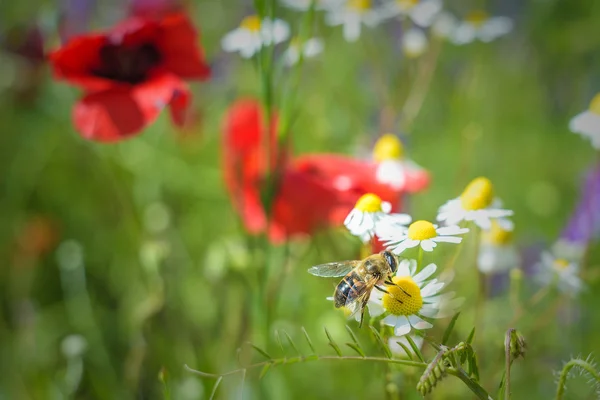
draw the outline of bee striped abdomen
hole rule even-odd
[[[345,276],[337,286],[334,293],[334,297],[335,307],[337,308],[345,306],[349,302],[356,298],[363,292],[365,285],[363,279],[353,270]]]

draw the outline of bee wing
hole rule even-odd
[[[348,318],[353,318],[360,310],[361,314],[361,317],[358,322],[362,325],[362,313],[370,297],[370,295],[374,287],[377,282],[377,279],[371,279],[370,281],[363,283],[359,285],[355,285],[348,295],[346,302],[344,306],[351,312]]]
[[[323,277],[341,277],[346,275],[360,264],[361,261],[357,260],[351,261],[344,261],[327,263],[314,266],[308,269],[308,273],[316,276]]]

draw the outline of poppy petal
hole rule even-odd
[[[163,108],[170,103],[175,92],[184,88],[183,82],[171,74],[160,74],[139,85],[132,86],[128,89],[121,87],[88,94],[75,105],[73,112],[74,125],[84,138],[105,142],[111,142],[121,140],[138,132],[157,118]]]

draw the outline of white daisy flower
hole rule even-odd
[[[600,150],[600,92],[591,100],[589,109],[579,114],[572,118],[569,124],[569,129],[573,132],[588,138],[594,148]]]
[[[521,264],[518,251],[512,240],[513,235],[512,231],[503,229],[496,221],[492,221],[492,225],[490,231],[483,231],[478,255],[478,267],[481,272],[485,274],[504,272],[517,267]]]
[[[508,34],[513,29],[513,20],[507,17],[490,17],[485,11],[473,11],[465,17],[463,21],[458,24],[451,37],[452,42],[458,45],[468,44],[477,40],[484,42],[490,42],[501,36]]]
[[[579,263],[558,257],[549,252],[542,253],[540,262],[534,266],[536,273],[535,278],[537,282],[543,285],[555,285],[561,292],[574,297],[585,287],[579,275]]]
[[[326,24],[333,26],[342,25],[344,38],[349,42],[354,42],[360,37],[362,24],[373,27],[380,23],[382,19],[379,12],[373,8],[372,0],[347,0],[343,6],[330,8],[326,16]]]
[[[295,64],[299,61],[301,53],[304,58],[310,58],[314,57],[322,52],[324,45],[322,40],[318,38],[311,38],[302,43],[297,39],[292,40],[288,48],[283,56],[285,61],[286,65],[291,66]]]
[[[424,54],[428,47],[429,43],[426,35],[424,31],[420,29],[414,28],[408,29],[410,30],[405,31],[402,37],[402,47],[405,54],[408,58],[416,58]]]
[[[399,263],[397,271],[392,280],[396,286],[385,285],[386,294],[378,290],[373,290],[368,303],[370,317],[377,317],[384,313],[388,314],[381,320],[385,324],[394,327],[394,335],[401,336],[408,334],[413,329],[420,330],[432,328],[434,326],[424,318],[432,319],[443,318],[453,315],[457,307],[462,303],[463,299],[455,299],[453,292],[440,294],[440,292],[447,283],[431,278],[437,268],[435,264],[430,264],[417,273],[417,261],[404,259]]]
[[[435,36],[441,38],[447,39],[451,38],[453,34],[458,26],[459,22],[457,18],[451,13],[446,11],[442,11],[436,15],[431,27],[431,33]]]
[[[389,250],[396,254],[400,254],[406,249],[420,246],[424,251],[431,252],[436,247],[438,242],[443,242],[459,244],[463,238],[455,236],[469,232],[469,229],[456,226],[439,227],[427,221],[421,220],[413,222],[406,230],[391,219],[384,218],[377,224],[376,233],[379,238]]]
[[[287,7],[293,9],[297,11],[308,11],[310,8],[313,1],[315,1],[315,9],[320,10],[326,10],[337,7],[341,6],[345,0],[281,0],[282,4]]]
[[[421,351],[424,341],[423,336],[412,334],[409,335],[397,336],[393,336],[388,339],[388,345],[392,353],[398,357],[403,358],[408,358],[408,356],[402,345],[406,348],[413,354],[412,348],[409,342],[406,337],[410,336],[417,348]]]
[[[376,172],[376,178],[378,182],[391,186],[394,190],[402,190],[408,192],[417,192],[426,188],[429,183],[429,175],[427,171],[411,160],[405,157],[402,143],[394,134],[384,134],[377,141],[373,149],[373,158],[378,164]]]
[[[436,16],[442,9],[442,2],[439,0],[391,0],[381,9],[382,17],[394,17],[399,15],[408,17],[417,25],[421,27],[430,27],[434,21]]]
[[[513,216],[513,210],[500,209],[501,205],[500,199],[494,198],[493,186],[490,180],[484,177],[478,177],[469,183],[460,197],[449,201],[440,207],[437,218],[439,222],[444,222],[448,225],[455,225],[462,221],[472,221],[482,229],[487,230],[491,228],[491,222],[494,218],[504,230],[513,230],[513,223],[505,217]]]
[[[230,32],[223,37],[221,44],[224,51],[229,52],[239,52],[242,57],[249,58],[255,54],[264,46],[276,45],[288,39],[290,34],[290,29],[287,23],[278,19],[273,20],[269,19],[260,20],[258,16],[255,15],[244,18],[239,27]]]
[[[380,197],[372,193],[368,193],[360,197],[355,206],[350,212],[346,218],[344,224],[351,234],[360,238],[365,243],[372,239],[375,234],[375,228],[377,224],[383,217],[388,216],[391,210],[391,203],[382,201]],[[404,224],[410,223],[411,217],[405,214],[392,214],[390,218],[397,223],[404,222]]]

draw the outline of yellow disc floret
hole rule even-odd
[[[478,210],[487,208],[492,202],[494,197],[493,186],[490,180],[484,177],[479,177],[470,182],[460,197],[462,207],[466,210]]]
[[[489,15],[484,11],[480,10],[475,10],[466,15],[465,20],[478,27],[482,25],[489,19]]]
[[[598,93],[592,100],[590,104],[589,109],[592,113],[599,115],[600,115],[600,93]]]
[[[555,259],[554,262],[554,268],[560,271],[561,271],[567,268],[569,265],[570,264],[568,260],[564,259],[560,258],[562,259]]]
[[[513,236],[513,232],[504,229],[494,220],[492,220],[491,230],[485,231],[482,232],[482,240],[486,243],[492,244],[498,246],[506,245],[512,242]]]
[[[368,193],[360,197],[355,206],[355,210],[356,209],[363,212],[382,212],[382,201],[380,197],[372,193]]]
[[[403,147],[402,143],[395,135],[391,134],[385,134],[378,139],[373,149],[373,157],[375,161],[380,162],[388,160],[398,160],[402,158],[403,154]]]
[[[261,26],[261,21],[259,17],[255,15],[252,15],[247,17],[243,19],[240,25],[241,27],[253,32],[257,32],[260,30]]]
[[[403,9],[409,9],[413,7],[418,4],[420,0],[397,0],[397,4]]]
[[[363,11],[367,10],[371,8],[372,2],[371,0],[349,0],[347,4],[348,4],[348,8],[349,7],[356,10]]]
[[[436,229],[432,223],[424,220],[419,220],[414,222],[409,226],[408,233],[408,238],[414,240],[424,240],[433,238],[437,236]]]
[[[420,311],[423,305],[423,300],[419,286],[414,281],[411,277],[407,276],[402,277],[393,277],[393,282],[398,286],[385,286],[388,293],[384,294],[382,300],[384,309],[395,315],[403,315],[407,316],[416,314]]]

